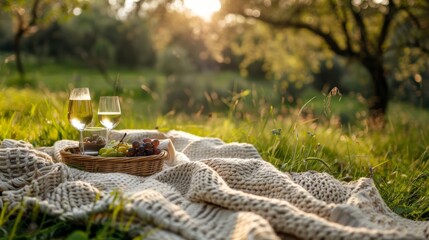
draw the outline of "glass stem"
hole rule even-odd
[[[85,154],[84,153],[84,149],[83,134],[83,130],[79,130],[80,134],[79,148],[80,150],[81,155]]]
[[[109,143],[109,137],[110,129],[108,128],[106,128],[106,141],[105,139],[106,145]]]

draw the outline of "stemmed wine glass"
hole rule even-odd
[[[93,113],[89,88],[74,88],[71,92],[69,99],[68,112],[68,119],[73,127],[80,131],[79,149],[81,154],[84,154],[83,131],[88,124],[92,123]]]
[[[108,138],[110,131],[111,130],[116,127],[119,123],[121,118],[121,110],[119,98],[118,96],[101,96],[99,100],[98,117],[100,122],[107,130],[106,139],[106,143],[108,143]]]

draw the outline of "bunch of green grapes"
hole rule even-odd
[[[106,157],[123,157],[127,155],[127,151],[131,146],[129,143],[123,142],[112,141],[104,147],[99,150],[99,156]]]

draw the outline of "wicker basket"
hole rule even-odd
[[[86,171],[91,172],[105,173],[110,172],[120,172],[140,176],[149,176],[162,170],[163,165],[163,161],[167,158],[168,154],[167,150],[162,150],[160,154],[140,157],[107,157],[83,155],[79,154],[78,148],[66,148],[60,151],[60,153],[63,159],[64,163],[72,167]]]

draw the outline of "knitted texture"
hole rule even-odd
[[[146,239],[429,239],[429,222],[412,221],[401,217],[390,210],[382,199],[370,178],[363,178],[348,183],[340,181],[325,173],[312,172],[294,173],[283,173],[262,159],[258,152],[252,145],[244,143],[226,143],[216,138],[206,138],[179,131],[162,132],[142,130],[112,131],[110,138],[120,140],[126,131],[128,141],[139,140],[147,137],[163,139],[161,146],[170,152],[170,159],[166,161],[163,171],[148,177],[142,177],[119,173],[91,173],[72,168],[62,163],[60,150],[66,147],[78,145],[76,141],[63,140],[56,142],[54,146],[35,149],[28,143],[12,140],[4,140],[0,146],[0,209],[7,205],[11,209],[22,202],[30,209],[37,204],[44,213],[63,219],[82,222],[90,218],[102,224],[110,217],[112,207],[120,206],[121,219],[130,222],[129,237],[142,236]]]

